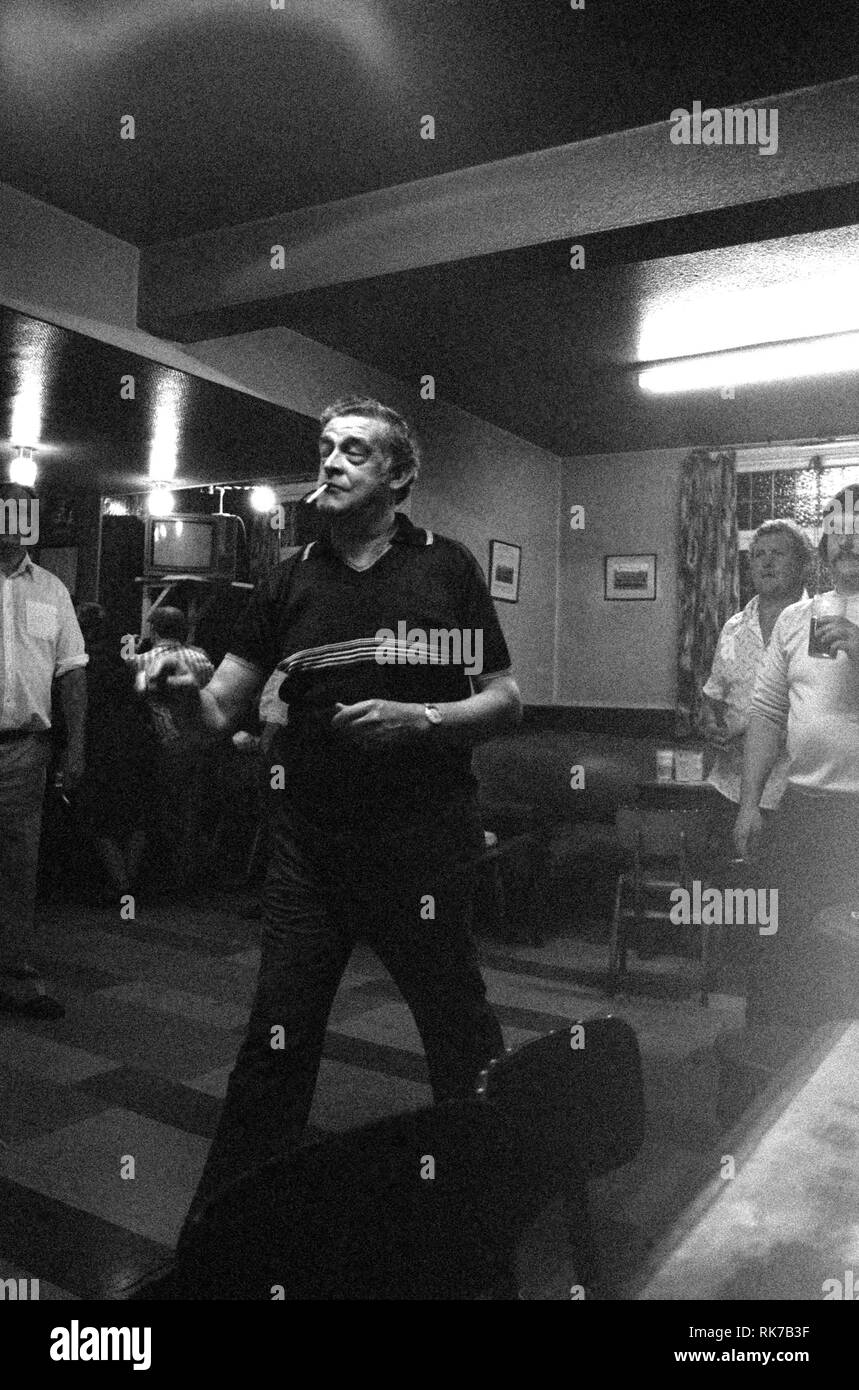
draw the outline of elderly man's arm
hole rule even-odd
[[[464,700],[437,704],[441,719],[437,724],[427,719],[424,704],[387,701],[378,699],[363,701],[350,706],[338,705],[331,727],[343,736],[367,742],[402,738],[431,739],[439,742],[470,745],[489,739],[516,726],[522,718],[522,702],[516,681],[508,671],[471,678],[476,692]]]
[[[58,684],[67,732],[67,739],[62,766],[65,789],[72,790],[82,781],[84,770],[87,691],[85,669],[79,666],[67,671],[59,677]]]
[[[435,728],[453,742],[478,743],[518,726],[522,718],[522,702],[517,683],[510,672],[471,678],[476,691],[466,700],[438,705],[443,721]],[[422,717],[426,723],[426,718],[421,707]]]

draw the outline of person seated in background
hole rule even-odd
[[[743,750],[753,692],[777,618],[785,608],[806,596],[805,585],[813,556],[812,547],[800,527],[789,519],[766,520],[753,534],[749,550],[750,572],[755,594],[745,607],[727,621],[720,634],[710,675],[702,690],[706,698],[704,722],[706,737],[718,750],[708,781],[724,799],[718,812],[719,830],[727,837],[732,832],[740,799]],[[782,746],[761,794],[760,806],[767,812],[777,807],[787,784],[789,760],[786,748]]]
[[[789,606],[778,617],[754,690],[746,739],[740,805],[734,832],[738,853],[752,858],[771,897],[777,891],[777,931],[759,937],[759,948],[748,991],[746,1025],[809,1028],[833,1017],[855,1016],[859,1010],[859,977],[855,926],[833,937],[811,925],[822,907],[836,903],[859,908],[859,534],[859,489],[847,488],[835,496],[824,511],[820,554],[832,570],[835,592]],[[764,826],[760,807],[763,790],[782,753],[786,730],[790,763],[787,790],[777,810]],[[816,618],[816,635],[810,621],[824,598],[830,616]]]
[[[137,675],[137,687],[146,703],[150,725],[158,745],[154,771],[153,864],[158,864],[158,878],[171,890],[183,889],[192,883],[199,858],[202,792],[207,760],[207,744],[196,728],[192,728],[176,703],[163,699],[149,680],[167,657],[179,660],[201,690],[214,675],[214,668],[205,650],[188,642],[189,625],[185,614],[176,607],[157,607],[151,611],[148,624],[152,641],[150,649],[125,658]]]
[[[93,845],[105,878],[100,900],[102,906],[117,906],[122,897],[136,890],[146,842],[146,823],[150,807],[155,743],[141,702],[134,690],[134,674],[121,656],[119,636],[112,632],[106,609],[96,603],[81,604],[76,612],[90,660],[86,668],[88,703],[86,738],[86,772],[75,801],[82,832]]]

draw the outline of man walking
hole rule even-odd
[[[328,535],[275,568],[258,587],[210,684],[198,694],[173,660],[154,679],[183,693],[208,729],[225,735],[236,722],[274,666],[281,664],[290,719],[279,735],[273,756],[283,775],[265,894],[261,967],[247,1034],[228,1085],[222,1116],[185,1229],[208,1197],[248,1166],[285,1153],[300,1137],[310,1110],[329,1011],[355,940],[369,941],[400,987],[420,1029],[435,1099],[468,1095],[481,1068],[504,1047],[501,1032],[486,997],[469,928],[470,866],[483,848],[470,746],[518,723],[522,708],[507,649],[484,579],[473,557],[461,544],[416,527],[395,508],[409,495],[420,461],[406,420],[377,401],[350,398],[327,409],[321,418],[318,510],[328,523]],[[462,653],[479,651],[483,661],[466,663]]]

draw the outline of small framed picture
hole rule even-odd
[[[519,545],[493,540],[490,543],[490,594],[492,598],[508,602],[518,602],[521,550]]]
[[[656,596],[656,569],[657,555],[621,555],[605,556],[605,600],[632,600],[643,601],[654,600]]]

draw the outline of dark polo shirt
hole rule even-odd
[[[438,834],[456,811],[472,803],[476,788],[469,747],[452,747],[430,736],[417,742],[363,749],[329,730],[335,706],[376,698],[422,704],[461,701],[472,693],[468,669],[478,676],[508,671],[510,655],[480,568],[471,554],[461,543],[415,527],[399,512],[392,546],[371,568],[358,572],[344,563],[326,540],[315,542],[271,571],[254,591],[246,614],[232,634],[228,652],[267,675],[279,664],[285,673],[280,697],[289,705],[289,721],[275,750],[286,771],[285,814],[315,833],[321,832],[367,846],[382,834]]]

